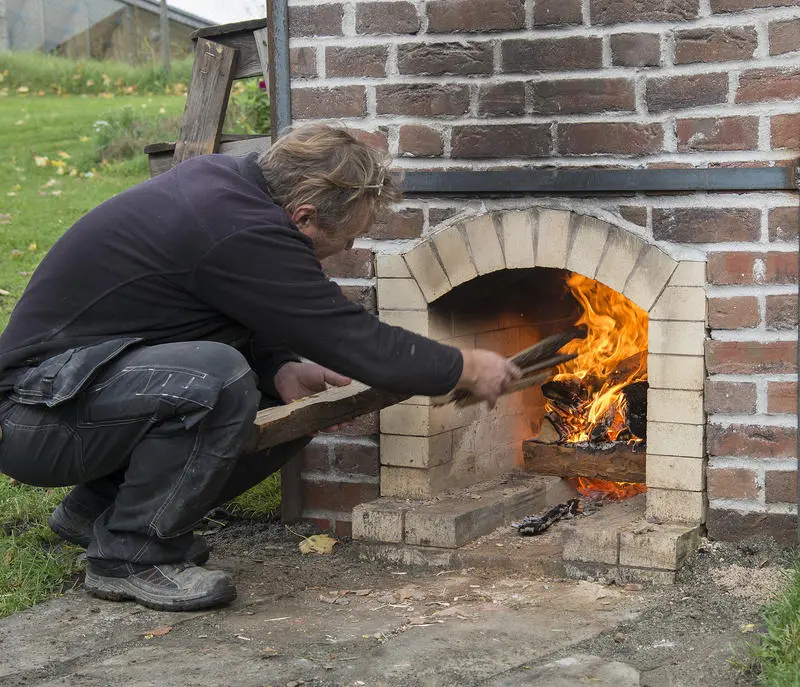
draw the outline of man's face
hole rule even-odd
[[[316,208],[310,205],[304,205],[296,209],[292,214],[292,219],[301,231],[312,240],[314,250],[318,258],[322,260],[344,250],[348,250],[352,248],[354,240],[367,232],[373,221],[373,216],[366,205],[362,205],[355,214],[349,223],[334,230],[319,228]]]

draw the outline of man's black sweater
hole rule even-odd
[[[272,202],[254,156],[238,160],[221,154],[194,158],[99,205],[76,223],[54,245],[35,272],[0,338],[0,387],[15,369],[33,365],[67,350],[114,339],[139,338],[145,344],[209,339],[231,344],[248,354],[256,371],[266,375],[294,353],[373,386],[398,393],[437,395],[452,390],[460,376],[463,362],[459,350],[384,323],[344,297],[339,287],[325,276],[309,240],[293,224],[284,210]]]

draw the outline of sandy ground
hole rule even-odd
[[[303,555],[297,549],[299,538],[277,523],[233,522],[208,537],[215,548],[209,566],[232,572],[240,592],[232,606],[214,611],[186,614],[155,612],[130,604],[94,600],[77,587],[60,598],[0,622],[0,684],[18,686],[182,685],[281,686],[465,686],[564,685],[680,687],[750,684],[729,667],[730,650],[753,636],[760,606],[780,585],[785,555],[768,540],[735,545],[706,543],[681,573],[678,585],[664,588],[622,588],[597,580],[573,581],[542,575],[540,564],[477,567],[455,570],[404,567],[360,560],[358,544],[341,542],[329,556]],[[494,534],[499,559],[520,541],[512,531]],[[299,535],[312,530],[293,527]]]

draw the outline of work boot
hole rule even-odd
[[[96,565],[90,559],[84,583],[85,589],[95,597],[114,601],[131,600],[152,609],[166,611],[191,611],[220,606],[233,600],[236,595],[236,588],[227,572],[207,570],[189,563],[156,565],[147,567],[128,563],[114,569],[105,569]]]
[[[62,503],[51,514],[48,521],[51,529],[63,539],[71,543],[84,548],[88,547],[93,536],[93,524],[95,518],[87,516],[69,509]],[[208,561],[210,554],[210,548],[206,540],[202,535],[194,534],[192,543],[187,554],[187,561],[197,565],[202,565]]]

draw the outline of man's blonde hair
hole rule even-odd
[[[259,164],[274,200],[291,214],[300,205],[311,204],[317,209],[319,227],[334,231],[348,224],[363,207],[367,208],[373,221],[378,213],[401,196],[388,172],[389,154],[359,140],[348,130],[321,124],[307,124],[294,129],[279,138],[259,159]]]

